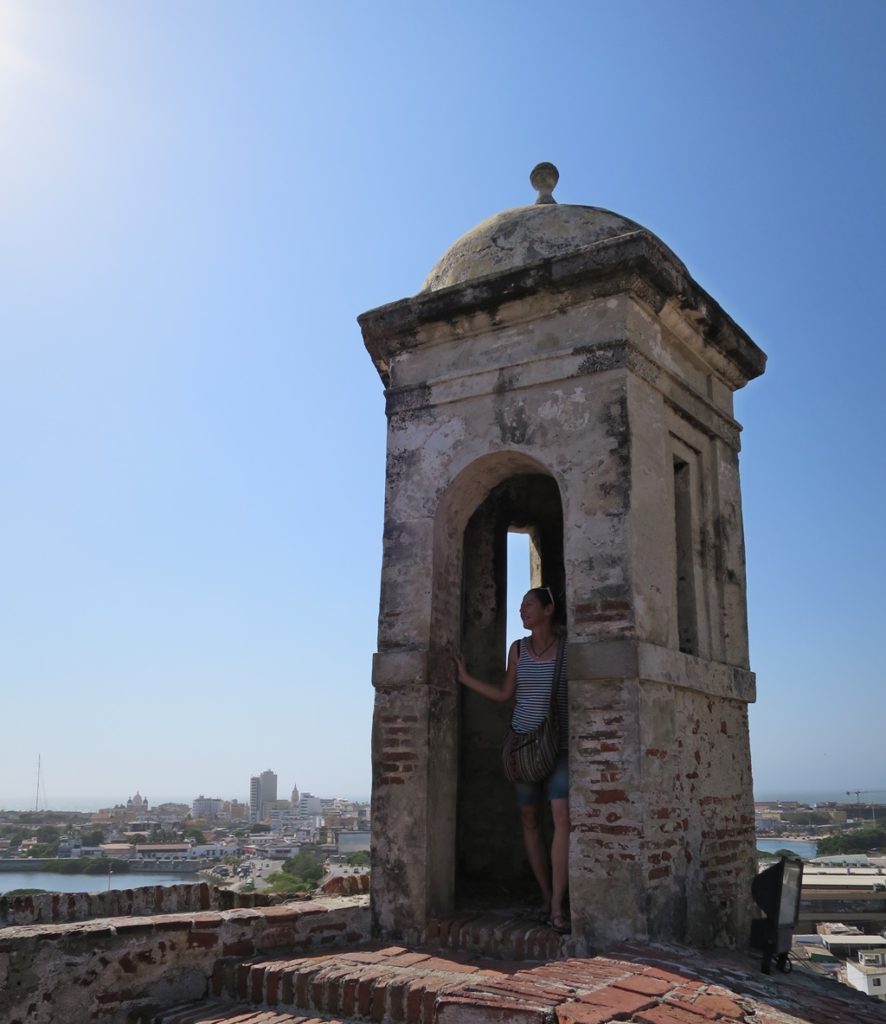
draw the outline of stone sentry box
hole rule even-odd
[[[755,696],[748,664],[745,570],[738,460],[740,427],[733,417],[733,392],[764,371],[766,357],[656,236],[630,220],[599,208],[555,203],[556,168],[544,163],[532,171],[537,203],[496,214],[453,243],[416,295],[361,315],[364,342],[384,383],[388,415],[387,474],[378,651],[374,659],[372,906],[376,929],[387,936],[401,935],[479,899],[506,904],[525,869],[514,797],[500,774],[499,747],[509,711],[456,686],[451,655],[461,649],[475,675],[499,679],[505,666],[506,535],[512,529],[530,533],[532,585],[549,584],[566,607],[570,717],[570,900],[575,948],[625,939],[672,939],[696,945],[744,943],[748,934],[755,845],[747,705]]]

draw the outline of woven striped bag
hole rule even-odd
[[[550,702],[547,716],[536,729],[528,733],[520,733],[509,728],[505,736],[502,748],[502,756],[505,775],[512,782],[534,783],[542,781],[550,776],[556,763],[560,748],[557,703],[557,697],[561,681],[566,644],[562,637],[558,643],[558,650],[552,682]]]

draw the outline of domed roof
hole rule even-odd
[[[506,210],[485,220],[454,242],[437,263],[423,284],[422,292],[435,291],[491,274],[525,267],[546,259],[571,254],[597,241],[643,229],[638,223],[602,208],[590,206],[558,204],[551,194],[559,176],[554,164],[538,164],[529,178],[540,193],[535,204]]]

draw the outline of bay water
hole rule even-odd
[[[0,874],[0,896],[11,890],[23,888],[44,890],[55,893],[91,893],[115,889],[126,889],[150,886],[166,886],[178,884],[194,884],[205,880],[196,873],[181,874],[144,872],[114,872],[110,877],[110,885],[108,875],[77,874],[63,874],[54,872],[36,871],[19,872],[3,870]]]
[[[815,842],[776,838],[770,839],[759,839],[755,840],[758,852],[773,854],[781,849],[790,850],[802,859],[807,860],[816,856],[817,846]]]

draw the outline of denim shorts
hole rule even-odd
[[[541,804],[546,793],[547,800],[568,799],[569,795],[568,754],[568,749],[561,749],[557,761],[551,774],[546,780],[536,783],[515,783],[516,796],[518,805],[523,806]]]

